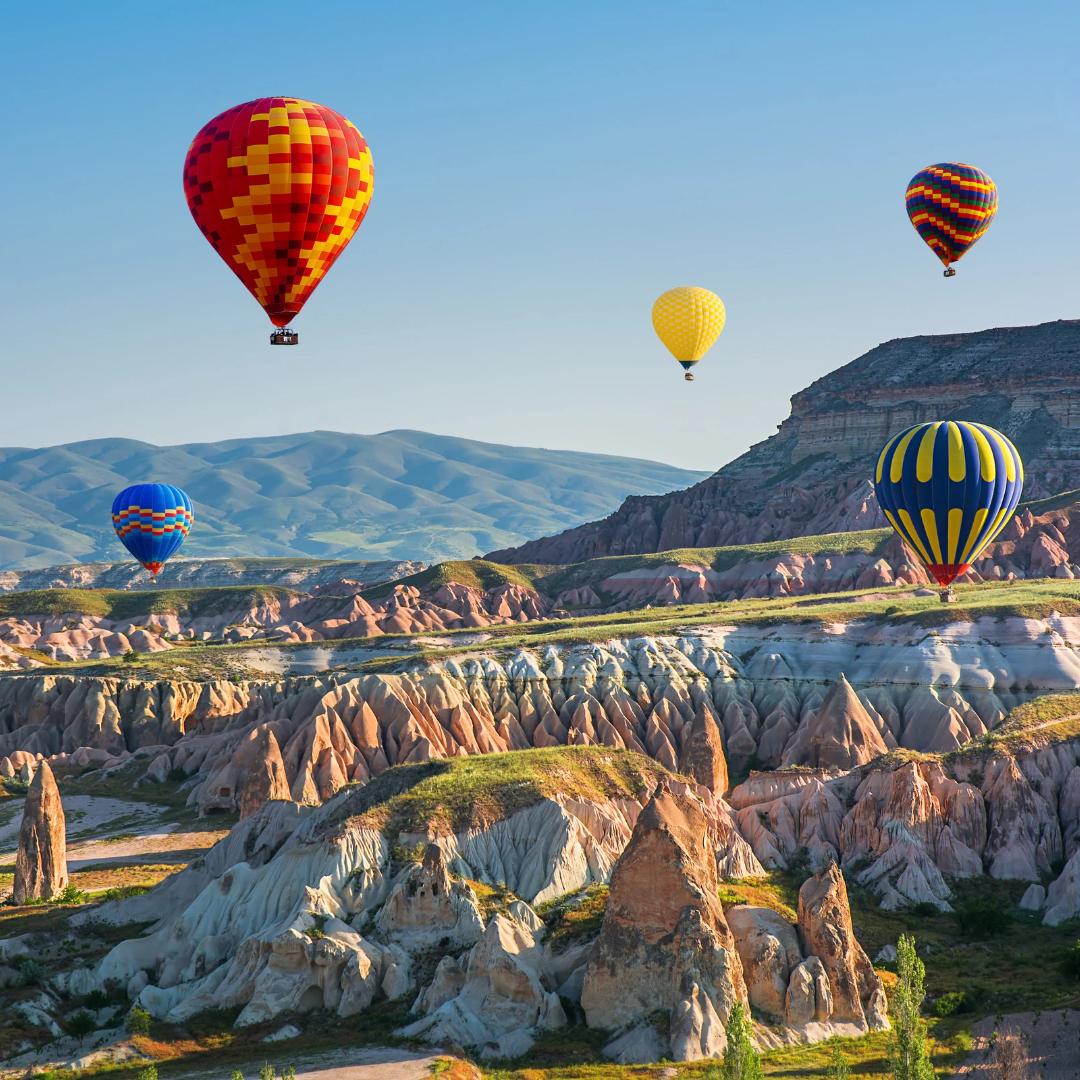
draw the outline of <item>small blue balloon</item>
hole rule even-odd
[[[118,537],[128,551],[153,575],[157,575],[170,557],[179,549],[194,523],[192,504],[185,491],[168,484],[144,483],[127,487],[117,495],[112,505],[112,522]]]

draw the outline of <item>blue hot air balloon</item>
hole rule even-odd
[[[915,425],[894,436],[880,453],[874,477],[877,499],[887,519],[903,540],[918,554],[941,587],[948,588],[954,579],[965,572],[1008,522],[1020,499],[1023,485],[1023,464],[1015,447],[1007,437],[987,425],[962,421],[939,421]]]
[[[177,551],[188,534],[194,521],[191,501],[185,492],[173,485],[157,483],[144,483],[127,487],[117,495],[112,505],[112,522],[117,535],[127,550],[155,577],[170,557]]]

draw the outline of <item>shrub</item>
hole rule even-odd
[[[1074,979],[1080,979],[1080,940],[1076,940],[1067,950],[1062,960],[1062,971],[1068,977]]]
[[[127,1015],[125,1023],[126,1029],[131,1035],[150,1035],[151,1018],[148,1011],[138,1006],[133,1006]]]
[[[70,883],[58,894],[53,899],[52,903],[63,904],[80,904],[86,901],[88,895],[75,885]]]
[[[912,909],[913,913],[923,918],[937,917],[941,913],[937,906],[933,903],[929,901],[920,901],[914,905]]]
[[[281,1080],[296,1080],[296,1069],[294,1065],[290,1064],[283,1069],[281,1075]]]
[[[974,1047],[974,1040],[970,1032],[966,1030],[961,1030],[956,1033],[950,1042],[950,1049],[952,1053],[957,1055],[970,1053]]]
[[[974,900],[964,903],[956,907],[954,916],[958,931],[963,937],[978,939],[995,936],[1003,932],[1009,926],[1009,917],[1001,907],[990,902]]]
[[[158,1072],[155,1064],[149,1064],[136,1074],[136,1080],[158,1080]]]
[[[968,1011],[967,1006],[966,995],[962,992],[949,992],[939,996],[935,1002],[933,1008],[935,1016],[942,1018],[947,1017],[959,1012]]]
[[[39,962],[32,957],[23,955],[17,958],[14,965],[22,978],[24,986],[39,983],[43,975],[43,969]]]
[[[181,783],[187,780],[188,774],[183,768],[175,766],[168,771],[166,778],[167,782]]]
[[[241,1070],[234,1070],[231,1074],[230,1080],[244,1080],[244,1076]]]
[[[103,990],[95,989],[85,996],[84,1001],[85,1006],[94,1010],[102,1008],[109,1004],[109,999],[107,995]]]
[[[97,1024],[93,1016],[87,1010],[80,1010],[68,1019],[65,1026],[68,1033],[76,1038],[80,1038],[96,1030]]]
[[[275,1080],[275,1068],[268,1062],[264,1062],[264,1063],[260,1070],[259,1075],[260,1080]]]

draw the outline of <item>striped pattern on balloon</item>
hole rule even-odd
[[[960,163],[942,163],[927,167],[914,176],[907,187],[905,198],[909,219],[921,237],[947,269],[946,276],[952,276],[951,264],[960,259],[988,230],[997,212],[999,195],[994,181],[983,171],[973,166]]]
[[[1024,476],[1022,461],[1014,445],[1005,435],[986,425],[964,421],[936,421],[912,426],[889,440],[878,457],[874,475],[875,490],[880,507],[896,532],[917,554],[943,588],[965,572],[1007,524],[1021,497]]]
[[[125,488],[115,498],[112,507],[112,521],[115,532],[123,545],[151,574],[156,576],[170,557],[180,548],[194,523],[192,504],[186,493],[173,485],[157,483],[142,483]]]

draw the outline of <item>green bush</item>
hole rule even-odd
[[[131,1035],[150,1035],[151,1016],[148,1011],[138,1006],[133,1006],[127,1015],[125,1023],[126,1029]]]
[[[67,1033],[77,1038],[81,1038],[97,1029],[97,1024],[93,1016],[85,1010],[80,1010],[65,1021]]]
[[[941,914],[939,908],[933,903],[929,901],[920,901],[913,906],[912,910],[914,914],[922,918],[928,918],[935,917]]]
[[[949,1044],[951,1052],[957,1055],[970,1053],[974,1047],[974,1040],[970,1032],[966,1030],[961,1030],[955,1034]]]
[[[941,1018],[947,1017],[959,1012],[967,1011],[966,995],[962,992],[948,992],[939,996],[934,1003],[933,1008],[934,1015]]]
[[[87,994],[84,999],[84,1005],[88,1008],[96,1010],[105,1007],[109,1002],[108,995],[100,989],[96,989]]]
[[[63,904],[80,904],[86,901],[88,895],[72,883],[70,883],[58,894],[53,899],[52,903]]]
[[[136,1074],[136,1080],[158,1080],[158,1072],[155,1064],[149,1064]]]
[[[971,939],[981,939],[998,935],[1005,931],[1009,925],[1009,917],[999,905],[987,901],[973,900],[956,906],[954,917],[958,931],[963,937]]]
[[[1062,960],[1062,970],[1065,975],[1070,978],[1080,980],[1080,940],[1076,940],[1067,950]]]

